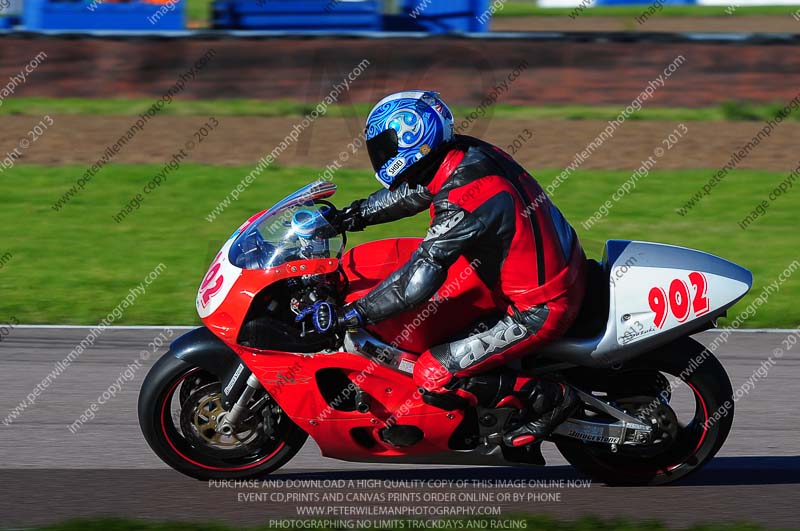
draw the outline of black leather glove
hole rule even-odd
[[[356,200],[350,206],[342,210],[332,209],[325,217],[338,233],[347,232],[355,232],[364,230],[366,224],[360,212],[360,206],[361,200]]]

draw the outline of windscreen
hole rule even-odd
[[[268,211],[240,233],[230,248],[229,259],[232,264],[243,269],[268,269],[291,261],[324,258],[338,257],[343,247],[342,238],[324,217],[329,207],[322,205],[317,205],[312,201],[293,201]]]

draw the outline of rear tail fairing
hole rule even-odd
[[[752,285],[752,274],[747,270],[731,262],[707,253],[671,245],[623,240],[609,240],[606,245],[602,265],[607,278],[607,287],[609,291],[608,316],[605,328],[594,337],[582,338],[565,337],[545,347],[542,352],[546,357],[586,366],[603,367],[624,361],[678,338],[711,326],[713,321],[744,296]]]

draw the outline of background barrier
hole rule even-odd
[[[394,86],[448,86],[448,98],[467,104],[478,104],[496,81],[522,62],[527,62],[526,75],[521,77],[501,102],[509,104],[626,105],[653,77],[680,54],[688,58],[678,74],[652,98],[652,106],[700,107],[735,100],[769,103],[787,101],[794,97],[800,84],[800,55],[796,54],[798,37],[757,35],[720,37],[654,34],[563,34],[540,38],[406,38],[370,39],[360,38],[232,37],[211,40],[205,33],[193,33],[188,38],[160,39],[71,38],[6,35],[0,42],[15,53],[0,55],[0,79],[15,75],[27,58],[45,50],[49,67],[36,74],[48,80],[19,86],[17,96],[86,97],[120,97],[159,96],[174,80],[174,76],[211,47],[216,50],[215,67],[187,87],[183,99],[211,98],[296,99],[317,102],[325,89],[365,58],[374,65],[348,93],[349,102],[369,102]]]

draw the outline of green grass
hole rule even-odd
[[[667,5],[653,16],[672,17],[751,16],[758,15],[789,16],[797,10],[799,6],[740,6],[730,15],[725,11],[728,6]],[[572,12],[574,8],[542,8],[532,2],[515,2],[511,1],[506,3],[503,9],[495,13],[495,17],[536,17],[547,16],[566,17]],[[580,17],[621,17],[630,18],[638,16],[651,4],[643,0],[642,5],[590,7],[580,12]]]
[[[95,115],[118,115],[135,116],[146,111],[153,104],[154,98],[117,99],[51,98],[31,97],[8,99],[0,107],[0,115],[26,115],[41,116],[46,114]],[[181,116],[236,116],[301,117],[311,113],[316,104],[290,100],[219,99],[215,100],[176,100],[162,109],[161,114]],[[669,107],[646,107],[630,116],[630,120],[692,121],[750,121],[774,118],[786,103],[758,104],[728,101],[713,107],[693,108]],[[558,106],[526,106],[498,104],[489,108],[486,116],[498,119],[554,119],[577,120],[616,120],[623,106],[596,106],[580,105]],[[366,117],[372,105],[371,104],[335,105],[328,107],[327,115],[334,117]],[[475,110],[476,106],[453,106],[455,117],[463,119]],[[800,120],[800,113],[791,113],[788,120]]]
[[[242,221],[316,177],[318,170],[298,168],[268,168],[249,189],[212,224],[203,219],[252,167],[221,167],[186,164],[146,200],[140,209],[118,225],[111,218],[160,168],[156,165],[111,165],[102,170],[85,191],[58,213],[49,207],[84,170],[83,166],[56,167],[20,165],[4,172],[3,206],[0,210],[0,256],[9,251],[13,256],[0,271],[0,323],[14,316],[22,323],[96,324],[161,261],[168,268],[124,316],[122,324],[196,324],[194,305],[195,291],[217,249]],[[587,231],[580,226],[630,175],[619,171],[577,171],[553,196],[578,231],[588,255],[598,258],[605,240],[615,238],[657,241],[700,249],[725,257],[754,271],[755,287],[741,308],[796,257],[800,236],[796,230],[800,191],[794,190],[770,207],[767,214],[744,232],[736,223],[785,176],[765,171],[736,171],[685,218],[674,213],[708,178],[712,171],[656,171],[638,182],[634,192],[615,205],[609,216]],[[800,283],[793,279],[746,323],[747,327],[800,325]],[[340,207],[375,190],[378,184],[367,171],[341,171],[334,177],[341,191],[333,198]],[[425,234],[426,214],[392,224],[377,226],[352,236],[351,244],[387,237]],[[537,171],[540,182],[550,184],[558,170]]]
[[[492,525],[496,519],[525,523],[524,529],[531,531],[666,531],[667,527],[657,522],[633,522],[621,519],[607,520],[590,517],[584,517],[572,522],[562,521],[543,516],[522,516],[518,515],[492,519],[465,519],[465,524],[472,522],[483,522],[485,525],[451,527],[469,531],[473,529],[495,529]],[[40,531],[234,531],[272,531],[280,528],[264,526],[250,527],[231,527],[220,524],[198,523],[175,523],[134,521],[115,519],[100,519],[96,520],[77,520],[36,529]],[[683,528],[689,531],[760,531],[765,528],[750,524],[715,524]],[[319,522],[321,527],[312,527],[319,530],[346,529],[345,527],[330,527]],[[380,527],[388,530],[416,528],[404,524],[399,527]]]
[[[186,15],[187,21],[191,24],[198,25],[204,27],[209,25],[211,17],[211,10],[212,0],[186,0]]]

